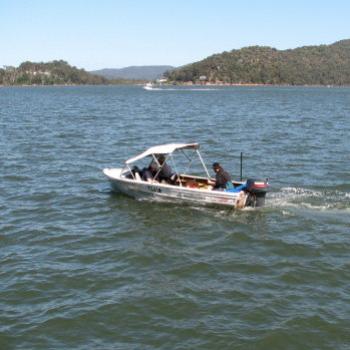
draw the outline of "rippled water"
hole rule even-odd
[[[138,87],[33,87],[29,88],[0,88],[0,264],[0,349],[274,349],[350,349],[350,140],[350,88],[229,88],[210,91],[145,91]],[[225,211],[137,201],[112,192],[100,169],[120,165],[125,159],[142,151],[150,145],[172,142],[201,142],[206,162],[220,161],[237,178],[239,173],[239,152],[245,153],[244,172],[245,177],[270,178],[271,188],[265,208],[259,210]]]

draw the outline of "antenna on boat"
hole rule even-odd
[[[244,180],[243,179],[242,174],[243,176],[243,152],[241,152],[240,155],[240,181]]]

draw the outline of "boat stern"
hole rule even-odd
[[[248,194],[247,202],[246,206],[256,207],[260,207],[264,206],[265,202],[266,194],[268,191],[269,184],[268,183],[268,178],[264,181],[259,181],[251,179],[248,179],[246,183],[246,191]]]

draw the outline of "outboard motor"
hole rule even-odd
[[[268,180],[264,181],[259,181],[252,179],[247,179],[246,184],[246,191],[249,194],[246,205],[248,206],[255,207],[260,207],[264,205],[265,201],[265,199],[268,187]]]

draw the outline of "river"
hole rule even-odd
[[[81,87],[0,87],[0,261],[1,265],[0,290],[0,349],[350,349],[350,88],[280,87],[243,87],[219,88],[206,91],[181,88],[168,91],[146,91],[138,86],[85,86]],[[199,142],[207,165],[218,160],[234,177],[238,179],[240,151],[244,153],[244,177],[269,178],[271,188],[264,209],[233,211],[138,201],[112,192],[101,170],[105,167],[118,167],[128,158],[151,146],[169,142]]]

